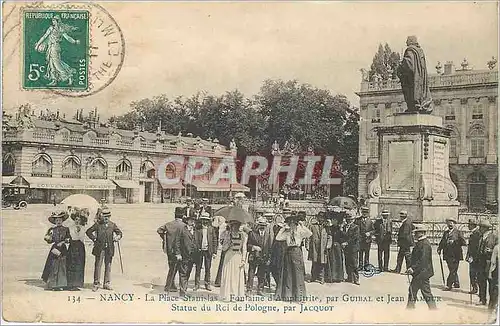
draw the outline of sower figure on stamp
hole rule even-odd
[[[201,269],[203,264],[205,273],[204,278],[205,286],[206,290],[211,291],[211,268],[212,258],[214,258],[217,253],[218,241],[218,236],[213,225],[212,227],[209,213],[204,211],[200,215],[199,219],[201,223],[195,230],[195,238],[197,250],[195,260],[196,269],[195,272],[195,284],[194,291],[198,290],[200,286]]]
[[[370,263],[369,260],[370,251],[371,247],[372,235],[374,231],[373,224],[369,216],[369,207],[363,206],[361,210],[361,216],[356,219],[356,223],[359,227],[360,237],[360,242],[359,261],[358,268],[361,270],[366,269]]]
[[[388,270],[390,254],[390,246],[392,242],[392,222],[389,218],[389,210],[384,209],[381,214],[380,218],[376,220],[374,224],[375,234],[375,238],[377,243],[378,249],[378,267],[379,271],[387,272]]]
[[[488,282],[489,284],[489,293],[491,298],[492,290],[492,286],[491,279],[488,278],[488,274],[490,267],[492,256],[493,249],[498,242],[498,236],[491,230],[492,226],[490,222],[486,219],[479,222],[480,230],[482,235],[480,240],[479,247],[477,254],[477,257],[472,258],[478,262],[478,265],[479,301],[478,305],[487,305],[487,296]]]
[[[111,213],[109,209],[106,208],[102,210],[99,221],[95,223],[86,231],[86,235],[94,242],[94,245],[92,253],[95,257],[94,282],[93,287],[93,291],[97,291],[100,285],[100,275],[103,262],[105,267],[104,276],[104,284],[103,289],[112,290],[110,285],[111,279],[110,279],[112,259],[114,255],[115,247],[114,243],[120,240],[123,236],[122,232],[115,223],[110,221]]]
[[[343,246],[345,264],[347,277],[346,282],[351,282],[359,286],[358,257],[360,245],[360,241],[359,226],[354,223],[354,217],[352,213],[348,213],[346,216],[346,224],[343,231],[343,239],[342,248]]]
[[[411,262],[407,270],[407,274],[412,275],[412,279],[409,286],[409,291],[407,308],[411,309],[415,308],[415,304],[418,292],[420,290],[424,299],[428,305],[429,309],[436,309],[436,303],[431,291],[430,283],[430,279],[434,274],[432,259],[432,250],[431,245],[426,236],[426,228],[422,225],[418,225],[413,231],[417,240],[416,244],[411,253]]]
[[[328,238],[328,234],[326,226],[326,221],[325,214],[318,214],[315,222],[311,225],[311,229],[312,235],[309,242],[308,260],[312,261],[311,272],[311,282],[318,282],[322,284],[324,283],[325,271],[325,266],[327,262],[327,256],[326,254]]]
[[[448,265],[449,273],[444,291],[449,291],[453,288],[460,288],[460,284],[458,276],[458,271],[459,263],[463,258],[462,246],[467,245],[461,231],[456,228],[456,221],[453,219],[446,219],[448,230],[444,231],[443,235],[437,249],[439,256],[443,251],[443,258]]]
[[[399,274],[401,271],[403,260],[404,259],[406,263],[406,269],[410,264],[411,252],[411,248],[414,244],[413,233],[413,224],[408,215],[407,211],[400,211],[400,218],[402,223],[399,229],[397,243],[399,248],[397,257],[397,261],[396,268],[392,271]]]
[[[268,227],[268,223],[265,217],[261,217],[256,221],[257,225],[248,235],[247,250],[249,254],[248,260],[249,264],[247,287],[247,293],[251,293],[253,290],[253,285],[255,273],[257,272],[258,283],[257,288],[257,294],[262,296],[268,270],[270,265],[271,248],[273,241],[274,234],[272,232]]]
[[[175,277],[179,269],[180,265],[180,261],[178,262],[174,253],[174,245],[176,240],[180,233],[181,229],[183,229],[185,225],[183,221],[184,213],[184,209],[181,207],[175,207],[174,220],[167,223],[157,229],[157,233],[159,234],[162,239],[162,247],[164,251],[167,255],[168,261],[168,272],[164,289],[164,292],[177,291],[177,288],[175,284]]]
[[[197,249],[195,239],[195,232],[194,228],[195,220],[195,215],[185,216],[185,224],[181,230],[175,240],[174,249],[173,251],[176,257],[176,259],[180,264],[179,270],[180,278],[179,295],[183,298],[186,294],[188,283],[197,253]]]
[[[471,287],[470,294],[474,294],[478,293],[478,273],[479,271],[478,266],[478,262],[473,257],[477,257],[477,253],[479,249],[479,243],[482,235],[479,230],[479,226],[477,225],[477,221],[470,219],[468,225],[469,230],[471,230],[469,237],[468,247],[467,249],[466,260],[469,264],[469,275]]]

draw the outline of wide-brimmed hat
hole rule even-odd
[[[363,206],[362,208],[361,206],[361,212],[369,212],[369,208],[367,206]]]
[[[400,211],[399,215],[402,216],[400,215],[407,216],[408,216],[408,212],[406,210],[402,210],[403,211]]]
[[[414,229],[412,230],[414,233],[417,232],[427,232],[427,229],[425,225],[421,224],[414,224]]]
[[[209,202],[209,199],[207,198],[202,198],[202,201],[205,202]]]
[[[289,208],[284,208],[282,211],[283,214],[291,214],[294,212]]]
[[[49,216],[48,221],[53,224],[56,224],[55,220],[58,218],[61,218],[63,222],[64,221],[68,218],[68,215],[66,211],[61,211],[63,210],[59,211],[52,212],[51,216]]]
[[[256,221],[256,224],[259,225],[268,225],[267,219],[263,217],[259,217]]]
[[[345,215],[345,219],[347,220],[351,220],[355,219],[355,214],[351,212],[346,212]]]
[[[277,214],[270,212],[266,212],[261,216],[266,217],[273,217]]]
[[[104,217],[111,217],[111,211],[107,208],[103,208],[103,210],[101,212],[101,216]]]
[[[294,211],[292,214],[285,217],[285,222],[288,223],[290,221],[294,221],[292,220],[299,221],[300,219],[300,218]]]
[[[210,220],[210,214],[207,212],[203,212],[201,213],[199,218],[202,219],[206,220]]]
[[[445,222],[452,222],[456,224],[457,222],[455,219],[451,218],[447,218],[446,220],[445,218]]]
[[[234,197],[235,198],[246,198],[245,194],[241,192],[239,192],[235,194]]]
[[[381,215],[389,215],[390,214],[388,210],[387,209],[383,209],[385,210],[382,210]]]

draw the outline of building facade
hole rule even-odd
[[[30,202],[49,203],[58,202],[70,194],[81,193],[89,194],[98,200],[104,199],[110,203],[170,202],[184,196],[216,198],[228,196],[230,191],[248,191],[248,187],[221,179],[218,183],[212,184],[208,181],[224,158],[236,157],[236,147],[233,141],[229,149],[219,144],[218,140],[203,140],[198,137],[169,135],[159,129],[156,133],[124,130],[102,125],[95,118],[84,122],[64,119],[57,117],[36,117],[30,112],[18,112],[15,117],[4,116],[3,123],[2,154],[2,184],[24,183],[29,186]],[[209,159],[211,168],[207,174],[194,177],[189,185],[183,180],[189,167],[189,158],[194,156]],[[167,162],[166,159],[173,156],[181,156],[185,162]],[[163,180],[162,175],[170,179],[179,178],[179,182],[172,184]]]
[[[472,211],[480,211],[498,204],[498,161],[497,157],[498,137],[498,72],[496,68],[496,60],[488,63],[489,70],[475,70],[470,68],[465,59],[460,70],[455,68],[452,62],[448,62],[442,67],[439,63],[436,67],[437,73],[429,75],[430,88],[434,104],[433,114],[443,117],[444,126],[452,130],[450,144],[450,172],[451,178],[458,188],[458,198],[462,207]],[[399,80],[383,80],[371,81],[364,79],[361,84],[361,89],[357,94],[360,98],[359,166],[359,176],[358,187],[359,195],[368,199],[368,185],[376,178],[379,159],[378,137],[374,129],[395,113],[404,112],[406,107]]]

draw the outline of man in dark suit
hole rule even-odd
[[[487,289],[489,288],[490,298],[494,290],[493,285],[488,275],[491,263],[493,249],[498,243],[498,238],[497,234],[493,232],[491,223],[486,219],[479,222],[480,231],[482,235],[479,244],[477,256],[472,258],[478,262],[478,269],[479,301],[478,305],[487,305]]]
[[[312,233],[308,248],[308,260],[312,261],[311,268],[311,282],[318,282],[322,285],[324,282],[325,270],[325,266],[327,262],[326,250],[328,239],[328,234],[326,226],[326,221],[325,214],[318,214],[318,216],[312,224],[310,229]]]
[[[429,280],[434,274],[432,259],[432,250],[430,242],[426,237],[426,228],[422,225],[418,225],[413,231],[417,240],[416,244],[412,251],[410,264],[407,273],[413,276],[409,286],[409,293],[407,307],[409,309],[415,308],[415,303],[417,299],[417,292],[420,290],[424,299],[428,305],[429,309],[436,309],[435,299],[432,294]]]
[[[179,270],[180,278],[180,282],[179,293],[181,297],[185,297],[187,289],[188,283],[197,253],[197,248],[195,238],[195,232],[194,228],[195,220],[195,216],[185,216],[185,226],[180,231],[174,245],[174,251],[177,261],[180,261],[180,266]]]
[[[477,221],[470,219],[468,225],[469,230],[471,231],[469,238],[468,247],[467,249],[466,260],[469,264],[469,271],[470,283],[471,287],[470,294],[474,294],[478,293],[478,262],[474,260],[474,257],[477,257],[477,253],[479,248],[479,243],[481,238],[481,234],[479,230],[479,226],[477,225]]]
[[[467,245],[461,231],[456,228],[456,221],[453,219],[446,219],[448,230],[444,231],[444,232],[437,250],[439,256],[443,251],[443,258],[446,262],[449,270],[449,274],[446,283],[445,291],[450,291],[452,287],[456,288],[460,287],[458,272],[459,263],[463,258],[462,246]]]
[[[269,269],[271,256],[271,249],[274,235],[272,231],[268,226],[268,223],[265,217],[260,217],[256,222],[256,227],[249,233],[247,245],[247,250],[249,254],[248,262],[249,262],[248,278],[247,283],[247,290],[250,294],[253,290],[253,284],[255,273],[257,272],[258,283],[257,286],[257,295],[263,295],[264,285],[266,282],[266,278],[269,273]]]
[[[114,243],[120,240],[123,236],[122,232],[115,223],[110,221],[111,213],[106,207],[101,212],[99,220],[95,223],[86,231],[86,235],[94,242],[92,253],[95,257],[94,282],[93,287],[93,291],[97,291],[100,285],[100,275],[103,262],[105,267],[103,288],[107,290],[112,290],[110,284],[110,278],[112,258],[113,258],[115,248]]]
[[[358,260],[358,256],[360,245],[360,237],[359,226],[354,222],[354,218],[353,214],[346,214],[346,224],[343,230],[343,241],[342,245],[344,253],[347,277],[346,281],[359,285]]]
[[[186,199],[186,205],[184,208],[184,216],[188,216],[197,218],[197,211],[195,207],[195,204],[191,198],[187,198],[189,199]]]
[[[369,217],[369,208],[364,205],[361,209],[361,216],[355,221],[359,228],[360,238],[359,263],[359,269],[366,269],[370,263],[369,261],[370,249],[371,249],[372,235],[374,231],[373,223]]]
[[[404,210],[400,212],[400,218],[402,223],[399,229],[397,242],[399,249],[397,257],[397,263],[396,268],[392,271],[399,274],[402,268],[403,258],[404,258],[406,263],[406,267],[410,266],[411,248],[414,244],[413,233],[413,224],[410,218],[408,218],[408,213]]]
[[[392,242],[392,222],[389,218],[389,210],[384,209],[381,214],[380,218],[374,223],[375,237],[377,243],[378,249],[378,265],[379,271],[388,271],[389,262],[390,254],[390,246]]]
[[[214,258],[217,253],[218,241],[218,236],[216,233],[215,229],[211,224],[210,216],[208,212],[202,212],[199,218],[201,223],[195,230],[195,241],[196,245],[195,264],[196,267],[195,272],[195,284],[194,291],[198,290],[200,286],[201,269],[204,262],[205,275],[204,280],[206,290],[211,291],[211,266],[212,258]]]
[[[173,251],[174,245],[176,240],[180,233],[180,231],[185,225],[183,221],[184,213],[184,209],[181,207],[175,207],[174,220],[167,223],[157,229],[157,233],[159,234],[162,239],[162,247],[164,251],[167,255],[169,268],[166,280],[166,284],[164,290],[166,292],[173,291],[177,291],[174,280],[180,266],[180,262],[177,262],[176,257]]]

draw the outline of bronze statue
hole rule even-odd
[[[398,69],[398,76],[400,80],[405,101],[407,104],[407,108],[406,112],[421,113],[432,113],[432,100],[429,87],[429,80],[427,72],[426,61],[424,53],[417,41],[416,36],[408,36],[406,43],[408,47],[405,51],[402,61]]]

